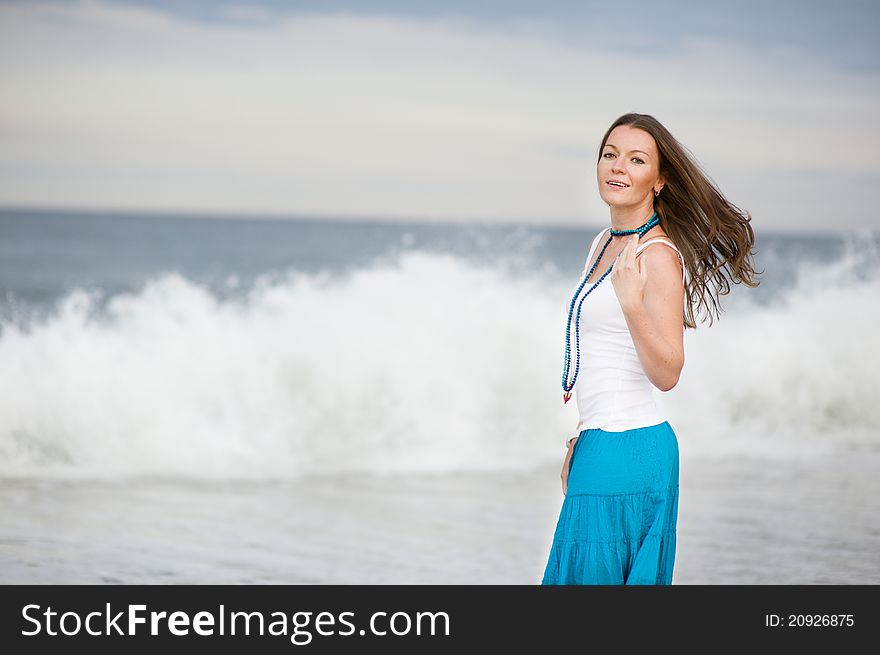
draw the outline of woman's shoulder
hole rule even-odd
[[[597,233],[592,240],[590,244],[589,253],[592,254],[596,250],[597,246],[603,237],[607,237],[611,227],[606,227]]]
[[[666,233],[658,232],[651,235],[642,240],[637,248],[637,252],[643,251],[650,245],[654,243],[665,243],[666,246],[671,246],[672,249],[680,253],[680,251],[673,240]]]
[[[655,270],[675,271],[676,275],[680,274],[683,282],[685,277],[685,269],[683,255],[671,239],[666,234],[656,234],[639,245],[636,251],[637,256],[650,260],[650,266]]]
[[[595,236],[593,240],[597,241],[601,238],[609,233],[611,228],[609,227],[605,227],[600,230]]]

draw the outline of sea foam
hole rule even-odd
[[[0,473],[3,477],[104,477],[155,476],[262,479],[335,474],[520,470],[561,461],[564,440],[578,422],[575,403],[562,404],[561,379],[565,316],[573,280],[549,271],[529,275],[465,261],[452,255],[412,250],[341,276],[298,273],[261,279],[243,294],[223,298],[178,274],[158,275],[137,291],[106,298],[99,291],[78,289],[61,300],[50,315],[23,325],[6,322],[0,335]],[[876,403],[880,278],[853,274],[852,254],[818,274],[804,267],[795,284],[764,305],[751,301],[748,289],[735,288],[718,323],[685,332],[686,363],[678,386],[656,397],[676,431],[683,456],[740,453],[772,458],[842,448],[880,448],[880,403]]]

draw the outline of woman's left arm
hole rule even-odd
[[[670,391],[677,383],[684,364],[683,327],[683,312],[684,292],[680,262],[677,253],[666,245],[645,248],[636,258],[637,238],[636,234],[622,250],[611,274],[612,281],[640,361],[647,376],[653,385],[662,391]]]

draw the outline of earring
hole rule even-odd
[[[660,192],[659,190],[655,190],[655,194],[654,192],[655,197],[658,197]]]

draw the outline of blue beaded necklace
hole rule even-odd
[[[573,295],[568,313],[568,320],[566,325],[565,356],[564,368],[562,380],[564,404],[568,402],[571,397],[571,391],[575,385],[580,367],[579,332],[579,320],[583,303],[586,298],[612,272],[614,261],[594,284],[590,287],[577,304],[577,313],[575,321],[576,345],[576,363],[572,380],[568,382],[569,372],[571,367],[570,340],[570,329],[576,301],[587,280],[592,275],[613,237],[618,236],[625,236],[638,233],[640,238],[660,222],[655,211],[645,224],[635,229],[629,230],[617,230],[611,229],[609,238],[604,244],[591,268],[584,277]]]

